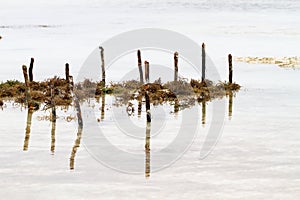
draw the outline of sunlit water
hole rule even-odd
[[[84,144],[85,130],[79,141],[76,119],[68,123],[65,118],[76,116],[75,108],[57,110],[58,116],[54,133],[51,121],[43,120],[42,116],[49,115],[50,111],[38,111],[33,113],[30,129],[30,134],[26,133],[28,111],[8,101],[0,112],[1,125],[0,130],[0,196],[5,199],[297,199],[300,195],[300,137],[298,133],[300,128],[299,82],[300,70],[283,69],[273,65],[254,65],[242,63],[234,63],[234,80],[243,86],[233,99],[231,114],[228,97],[223,99],[225,107],[223,131],[213,151],[204,159],[200,159],[200,155],[206,135],[212,123],[212,103],[208,102],[206,108],[205,124],[203,124],[202,104],[195,104],[199,111],[199,128],[193,144],[181,158],[174,164],[157,172],[151,171],[151,161],[155,160],[155,152],[163,148],[175,138],[182,118],[182,110],[175,114],[172,105],[159,106],[152,109],[153,124],[161,119],[163,115],[155,115],[155,109],[164,108],[166,123],[162,125],[161,133],[150,141],[150,178],[145,178],[146,173],[131,174],[121,173],[105,166],[95,160]],[[22,80],[21,65],[28,62],[31,56],[36,58],[36,64],[34,70],[36,79],[41,80],[53,75],[64,76],[64,62],[70,62],[72,74],[76,74],[89,53],[103,41],[121,32],[137,28],[152,27],[165,28],[181,32],[200,43],[206,42],[210,58],[214,61],[222,80],[227,79],[227,65],[226,58],[228,53],[241,56],[299,56],[299,1],[232,1],[225,3],[218,1],[187,1],[158,3],[158,1],[136,3],[123,1],[102,4],[97,1],[81,2],[52,2],[43,3],[36,1],[29,2],[27,7],[16,2],[1,2],[0,16],[0,54],[1,71],[0,80],[13,79]],[[91,100],[89,106],[95,113],[89,117],[104,131],[109,141],[122,150],[143,155],[145,159],[139,165],[146,165],[145,140],[131,138],[119,131],[113,115],[113,107],[110,96],[106,96],[103,113],[102,100]],[[146,116],[144,105],[140,118],[135,110],[134,116],[128,116],[124,107],[119,117],[129,119],[136,125],[142,128],[141,137],[146,136]],[[134,66],[137,61],[129,57],[122,66]],[[71,162],[70,157],[74,158],[74,166]],[[117,62],[114,69],[120,69]],[[49,25],[43,28],[38,25]],[[121,78],[124,73],[114,79]]]

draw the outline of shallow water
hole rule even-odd
[[[111,199],[119,198],[124,199],[138,198],[149,199],[161,198],[170,199],[188,198],[195,199],[251,199],[255,198],[294,199],[299,196],[300,186],[299,156],[300,150],[299,146],[300,137],[298,133],[300,116],[299,95],[299,70],[289,70],[267,65],[250,65],[241,63],[236,70],[236,80],[244,86],[233,99],[232,117],[229,117],[228,97],[224,99],[226,108],[223,132],[211,154],[204,159],[200,159],[200,152],[212,121],[212,103],[207,103],[205,125],[202,125],[202,105],[196,106],[200,109],[198,134],[189,150],[175,164],[154,173],[150,168],[150,177],[146,179],[144,172],[136,174],[121,173],[106,167],[94,159],[84,141],[84,137],[89,134],[83,130],[81,144],[76,153],[75,158],[74,170],[70,170],[70,158],[77,135],[77,121],[66,122],[63,117],[76,115],[75,109],[57,111],[60,117],[56,124],[54,153],[51,152],[51,121],[39,121],[38,116],[49,115],[49,112],[37,112],[33,113],[29,143],[27,151],[23,151],[25,135],[27,112],[19,107],[12,107],[12,103],[6,102],[7,107],[0,112],[2,121],[1,126],[0,154],[1,164],[0,168],[1,178],[1,195],[14,199],[54,199],[79,199],[83,198],[94,199],[100,198]],[[113,111],[111,96],[106,96],[104,114],[102,114],[102,100],[91,100],[89,106],[96,113],[89,114],[85,111],[83,116],[92,118],[102,129],[106,138],[113,144],[124,151],[142,155],[140,166],[144,167],[146,155],[144,151],[145,139],[135,139],[123,134],[117,127],[114,113],[118,113],[118,119],[128,118],[144,130],[139,137],[145,137],[145,112],[143,107],[140,118],[136,112],[134,116],[128,116],[124,106],[119,112]],[[181,120],[183,111],[179,111],[177,115],[172,112],[173,106],[164,105],[152,108],[152,115],[154,124],[166,117],[166,121],[158,137],[151,137],[150,166],[155,165],[155,152],[163,148],[175,138]],[[156,109],[165,108],[165,115],[156,116]],[[152,128],[152,133],[157,132]],[[127,163],[118,163],[122,165]]]
[[[89,54],[103,42],[118,34],[140,28],[161,28],[176,31],[185,35],[199,44],[205,41],[207,48],[207,53],[216,64],[222,67],[229,52],[236,56],[300,56],[298,45],[300,41],[299,10],[300,4],[298,0],[280,1],[265,0],[261,1],[228,1],[224,3],[220,1],[178,1],[174,2],[168,1],[146,1],[130,2],[121,0],[112,2],[98,0],[94,1],[52,1],[46,2],[31,0],[23,4],[17,1],[1,2],[0,15],[0,35],[4,38],[0,39],[0,56],[1,69],[0,80],[13,79],[22,80],[21,66],[25,64],[29,65],[30,57],[35,57],[34,75],[36,80],[43,80],[54,74],[64,78],[64,64],[69,61],[72,73],[75,77]],[[117,67],[118,70],[124,66],[136,66],[136,56],[130,58]],[[151,65],[155,58],[149,57]],[[173,59],[171,54],[170,60],[172,64]],[[226,78],[225,73],[221,79]]]
[[[85,139],[91,133],[84,130],[78,148],[78,129],[76,120],[67,123],[64,117],[77,116],[74,107],[66,111],[57,109],[58,117],[54,133],[51,121],[41,120],[41,116],[50,115],[49,111],[33,112],[30,133],[26,135],[27,117],[28,111],[8,101],[0,114],[0,197],[7,199],[166,199],[296,199],[300,196],[300,136],[298,132],[300,128],[300,88],[299,70],[283,69],[273,65],[254,65],[243,63],[234,63],[234,80],[244,87],[232,98],[232,110],[230,114],[229,97],[219,101],[225,105],[223,129],[216,145],[206,159],[200,159],[200,153],[203,149],[203,144],[213,122],[212,103],[207,103],[205,121],[202,114],[203,104],[195,105],[199,112],[197,137],[184,155],[172,165],[157,171],[153,171],[160,158],[157,153],[176,138],[182,117],[183,111],[175,114],[172,105],[159,106],[152,108],[153,125],[161,123],[162,130],[152,125],[150,134],[161,133],[150,139],[150,178],[144,178],[149,155],[145,154],[146,116],[144,108],[139,118],[136,108],[134,116],[128,116],[123,106],[115,117],[111,96],[107,96],[102,110],[102,99],[90,101],[90,105],[82,105],[85,121],[92,120],[95,126],[103,130],[106,139],[123,151],[137,154],[141,156],[138,164],[133,166],[140,170],[138,174],[121,173],[105,166],[96,160]],[[158,6],[156,1],[141,1],[136,3],[125,1],[104,2],[100,1],[52,1],[44,2],[33,0],[23,5],[17,1],[1,2],[0,15],[0,55],[1,71],[0,80],[13,79],[22,80],[21,65],[29,63],[30,57],[35,57],[34,75],[37,80],[42,80],[55,74],[64,77],[64,62],[70,62],[71,72],[75,76],[90,52],[102,42],[114,35],[137,28],[153,27],[170,29],[184,34],[199,43],[206,42],[208,54],[214,63],[222,80],[227,80],[227,53],[239,56],[299,56],[300,29],[299,24],[299,4],[298,0],[280,1],[229,1],[225,4],[221,1],[197,1],[163,2]],[[142,131],[139,139],[124,134],[116,125],[116,116],[122,120],[128,119]],[[136,66],[136,60],[130,56],[111,67],[112,80],[120,80],[131,68],[126,69],[121,73],[121,66]],[[145,54],[159,63],[166,60],[159,59],[159,55]],[[74,155],[74,170],[70,169],[70,159]],[[119,163],[120,167],[130,166],[130,163]],[[171,65],[173,61],[171,56],[165,65]],[[178,153],[174,149],[168,155]],[[119,72],[115,77],[114,69]],[[192,70],[185,73],[190,76]]]

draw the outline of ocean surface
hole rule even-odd
[[[239,63],[234,63],[234,81],[242,86],[241,90],[233,96],[231,102],[230,97],[204,104],[197,104],[190,109],[182,110],[175,114],[172,105],[152,106],[153,123],[151,129],[150,156],[144,151],[146,127],[146,114],[144,107],[140,117],[136,114],[129,116],[125,107],[116,107],[113,97],[107,95],[104,99],[93,99],[82,105],[84,121],[93,121],[95,128],[100,128],[104,134],[94,136],[107,139],[111,144],[124,152],[141,156],[141,160],[133,166],[130,162],[116,162],[119,166],[106,166],[119,155],[110,155],[104,163],[98,160],[85,137],[90,136],[92,129],[83,129],[82,135],[78,134],[78,127],[76,121],[67,122],[66,118],[76,116],[76,109],[57,108],[58,118],[54,132],[50,121],[43,119],[50,115],[49,111],[38,111],[33,113],[30,132],[28,136],[28,111],[17,104],[7,101],[0,114],[0,197],[6,199],[166,199],[223,199],[297,199],[300,195],[300,103],[300,69],[281,68],[276,65]],[[238,0],[220,1],[216,0],[150,1],[143,1],[56,0],[52,1],[30,0],[25,2],[0,0],[0,81],[14,79],[23,80],[21,68],[23,64],[29,65],[31,56],[35,58],[34,75],[35,80],[43,80],[57,75],[64,78],[64,66],[66,62],[70,63],[71,74],[76,77],[89,56],[100,45],[114,36],[131,30],[145,28],[155,28],[171,30],[183,34],[200,45],[205,42],[209,61],[216,69],[220,80],[227,80],[227,55],[267,57],[300,56],[300,2],[296,0],[254,0],[250,1]],[[182,124],[185,114],[194,109],[198,110],[197,121],[197,131],[191,145],[175,163],[156,170],[157,163],[164,162],[168,157],[159,158],[159,151],[175,140],[181,127],[188,129],[189,123]],[[129,52],[111,65],[107,73],[108,81],[121,81],[136,67],[137,63],[135,52]],[[164,51],[142,51],[142,59],[149,59],[150,64],[161,65],[172,68],[173,62],[173,55]],[[216,144],[205,158],[199,156],[211,127],[221,123],[222,127]],[[116,121],[128,120],[142,131],[137,138],[123,134],[126,127]],[[146,178],[147,172],[132,173],[120,172],[125,167],[146,167],[150,163],[150,177]],[[178,72],[185,78],[197,78],[192,67],[180,60],[186,68],[180,67]],[[222,122],[214,120],[214,104],[224,105],[224,111],[216,113],[223,116]],[[164,155],[172,156],[182,152],[172,149]],[[74,169],[70,169],[72,156],[74,160]],[[103,146],[102,152],[107,152],[109,146]],[[150,69],[150,78],[156,80],[154,75]],[[207,69],[209,76],[212,71]]]
[[[43,80],[55,75],[63,77],[65,63],[70,63],[71,72],[75,77],[90,53],[105,41],[119,34],[136,29],[147,28],[160,28],[175,31],[188,37],[200,45],[205,41],[207,49],[207,54],[217,66],[224,67],[228,53],[238,56],[299,56],[300,21],[300,3],[296,0],[279,1],[275,0],[249,1],[240,0],[234,1],[203,0],[199,1],[98,1],[45,1],[31,0],[24,3],[14,0],[12,1],[1,1],[0,16],[0,33],[2,37],[0,45],[0,55],[1,71],[0,80],[16,79],[22,80],[21,66],[24,64],[29,65],[31,56],[35,58],[35,68],[34,73],[37,80]],[[123,65],[130,66],[136,66],[136,57],[130,59],[120,67],[116,69],[124,69]],[[225,78],[224,73],[221,77]]]

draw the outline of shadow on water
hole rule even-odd
[[[27,116],[27,120],[25,132],[25,136],[23,148],[23,151],[28,151],[29,142],[30,138],[31,126],[32,120],[32,116],[34,111],[33,110],[28,108]]]

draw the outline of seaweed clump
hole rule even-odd
[[[161,103],[171,101],[183,100],[186,102],[194,102],[191,100],[195,99],[199,102],[204,101],[210,101],[217,98],[222,98],[230,93],[237,92],[241,86],[235,83],[224,82],[220,82],[216,84],[209,80],[201,81],[192,79],[189,83],[186,79],[180,79],[177,81],[173,81],[162,84],[160,80],[153,83],[142,84],[138,81],[134,80],[125,81],[117,83],[110,83],[107,87],[101,82],[94,82],[88,79],[78,83],[73,86],[73,83],[61,78],[54,76],[56,77],[39,82],[33,81],[29,83],[30,91],[31,101],[35,103],[44,103],[51,105],[54,101],[57,106],[67,106],[72,104],[72,90],[80,101],[106,94],[111,94],[115,96],[120,103],[126,103],[131,100],[137,100],[141,101],[144,97],[146,91],[148,94],[151,102],[156,103]],[[26,88],[25,84],[16,80],[9,80],[3,83],[0,83],[0,99],[7,98],[13,98],[18,103],[26,103]]]
[[[69,82],[64,79],[57,77],[53,77],[55,78],[48,79],[44,81],[38,82],[33,81],[29,83],[30,91],[30,101],[35,104],[40,103],[49,103],[51,100],[51,86],[53,89],[53,100],[56,105],[70,105],[72,101],[72,97],[70,91]],[[26,88],[25,84],[16,80],[9,80],[0,84],[0,98],[12,98],[15,102],[20,103],[26,103],[26,98],[25,91],[26,93]]]

